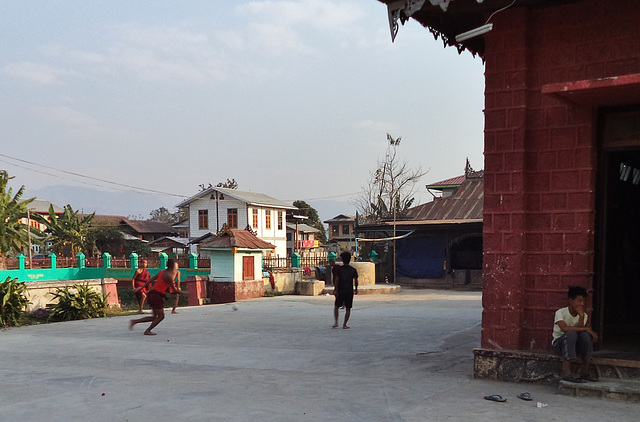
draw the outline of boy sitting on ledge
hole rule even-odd
[[[596,377],[592,376],[588,370],[593,349],[593,343],[598,341],[598,336],[591,328],[588,316],[584,310],[585,302],[588,295],[586,289],[579,287],[569,287],[568,294],[568,307],[559,309],[555,314],[552,345],[554,352],[562,357],[562,367],[561,378],[569,382],[582,383],[586,381],[597,381]],[[581,360],[580,374],[571,374],[571,363],[577,361],[578,356]]]

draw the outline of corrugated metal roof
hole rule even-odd
[[[149,243],[150,246],[169,246],[186,247],[189,243],[189,239],[185,238],[177,237],[166,236],[161,238],[160,238],[150,242]]]
[[[411,208],[403,216],[402,220],[472,220],[477,219],[482,220],[483,216],[484,177],[475,177],[466,179],[455,194],[445,198],[435,198],[434,201]]]
[[[227,230],[220,234],[212,237],[210,240],[200,245],[202,249],[229,249],[234,247],[248,249],[257,249],[266,250],[275,249],[276,246],[260,239],[251,233],[245,230]]]
[[[63,213],[64,209],[56,205],[44,200],[35,199],[26,205],[29,211],[39,213],[48,214],[50,205],[53,205],[54,213],[58,214],[59,213]]]
[[[298,232],[309,233],[309,232],[314,233],[321,231],[319,230],[306,224],[302,223],[303,224],[298,224]],[[294,223],[286,223],[287,228],[292,230],[296,230],[296,224]]]
[[[324,220],[324,223],[338,222],[342,222],[355,221],[356,217],[354,216],[341,214],[329,220]]]
[[[211,187],[187,199],[176,205],[179,208],[186,206],[195,200],[209,196],[216,191],[235,199],[245,202],[250,205],[284,209],[297,210],[298,208],[264,194],[233,189],[215,187]]]
[[[121,225],[125,225],[131,227],[135,232],[140,233],[176,233],[176,230],[170,225],[166,223],[158,222],[154,221],[138,220],[131,220],[125,219],[121,221]]]

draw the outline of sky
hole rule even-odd
[[[199,192],[199,184],[215,184],[234,177],[242,190],[263,193],[286,202],[303,199],[318,209],[322,220],[341,213],[356,214],[353,203],[387,148],[386,134],[402,138],[397,155],[411,166],[429,170],[418,185],[417,201],[422,204],[432,198],[423,185],[463,174],[467,156],[475,170],[483,169],[483,64],[480,58],[444,45],[413,19],[401,27],[395,42],[391,42],[386,6],[374,0],[167,1],[3,0],[0,4],[0,160],[0,167],[16,178],[11,183],[45,199],[61,186],[90,188],[128,196],[130,210],[121,210],[122,215],[143,213],[127,191],[143,192],[170,206]],[[94,192],[92,204],[100,214],[106,212]],[[89,206],[81,197],[74,197],[73,209]]]

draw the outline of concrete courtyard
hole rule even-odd
[[[410,290],[394,295],[356,295],[349,330],[331,329],[333,297],[284,296],[239,302],[235,311],[232,304],[179,308],[179,315],[170,315],[154,330],[158,336],[142,336],[146,323],[128,331],[129,316],[13,328],[0,331],[0,421],[250,421],[571,421],[638,421],[640,404],[561,396],[552,386],[473,380],[473,348],[480,346],[481,293]],[[498,393],[509,400],[505,403],[488,402],[482,397]],[[516,396],[527,390],[534,400],[526,403]],[[548,404],[538,409],[536,402]]]

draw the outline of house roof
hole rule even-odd
[[[96,226],[100,225],[119,226],[121,221],[126,220],[126,216],[104,215],[96,214],[92,220],[91,225]],[[91,214],[78,214],[78,217],[81,219]]]
[[[316,233],[320,231],[320,230],[308,225],[303,223],[299,223],[297,227],[299,232],[308,233]],[[296,230],[296,224],[294,223],[286,223],[287,229],[294,230]]]
[[[189,245],[189,238],[174,237],[170,236],[165,236],[160,238],[153,241],[149,242],[149,246],[181,247],[183,248]]]
[[[402,220],[439,220],[443,221],[448,220],[478,220],[482,221],[483,215],[484,181],[484,176],[467,177],[455,194],[444,198],[436,198],[432,201],[409,209],[402,216]]]
[[[456,35],[466,32],[484,25],[491,14],[506,7],[538,7],[550,4],[556,5],[564,3],[574,2],[580,0],[516,0],[513,5],[509,6],[510,2],[503,0],[426,0],[419,10],[412,12],[401,3],[396,0],[378,0],[387,5],[391,16],[395,16],[396,26],[407,21],[407,14],[429,30],[437,38],[441,38],[445,46],[454,46],[460,52],[467,48],[473,55],[484,56],[485,47],[484,38],[480,36],[474,37],[460,43],[455,40]],[[397,10],[394,15],[391,9]]]
[[[27,203],[27,208],[29,211],[44,214],[48,214],[50,205],[53,205],[54,213],[58,214],[64,212],[64,209],[56,205],[44,200],[35,199],[28,204]]]
[[[324,220],[324,223],[339,222],[349,222],[353,221],[353,223],[356,219],[356,217],[350,215],[340,214],[328,220]]]
[[[236,229],[228,229],[223,231],[220,235],[215,235],[210,238],[212,239],[200,245],[202,249],[229,249],[234,247],[246,249],[255,249],[266,250],[275,249],[276,246],[260,239],[248,231]]]
[[[225,188],[215,187],[211,187],[187,199],[176,205],[179,208],[186,206],[198,199],[204,198],[211,195],[216,192],[222,193],[227,196],[244,202],[249,205],[293,210],[297,210],[298,208],[264,194]]]
[[[175,233],[176,231],[170,224],[159,222],[154,221],[138,220],[131,220],[125,219],[120,222],[121,225],[131,227],[131,229],[138,233]]]
[[[467,175],[463,175],[441,181],[426,185],[426,189],[433,189],[435,190],[461,186],[460,185],[469,177],[483,177],[485,171],[481,170],[480,171],[474,172],[468,176]]]

